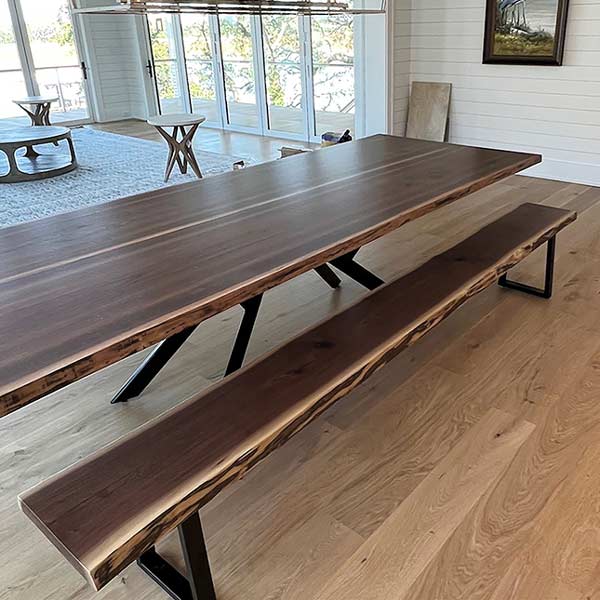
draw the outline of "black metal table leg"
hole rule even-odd
[[[330,267],[326,264],[318,266],[314,269],[320,277],[332,288],[337,288],[341,284],[341,280]]]
[[[178,527],[180,541],[186,566],[187,577],[182,574],[166,560],[157,553],[154,547],[142,554],[137,563],[144,572],[148,575],[174,600],[216,600],[216,595],[199,514],[195,513]]]
[[[512,289],[547,299],[551,298],[553,290],[553,284],[556,238],[555,236],[548,240],[547,246],[544,289],[542,289],[508,279],[507,274],[502,275],[498,281],[499,285],[506,288]]]
[[[132,398],[141,394],[158,373],[172,357],[194,331],[197,326],[192,326],[162,341],[135,371],[112,399],[111,403],[116,403],[125,402]]]
[[[241,303],[244,313],[240,326],[225,373],[225,375],[231,374],[242,366],[260,306],[263,294],[260,294],[250,299]]]
[[[111,404],[126,402],[132,398],[139,396],[198,326],[192,326],[162,341],[135,371],[112,399]],[[261,294],[241,303],[244,310],[244,314],[227,367],[225,374],[230,374],[242,366],[261,302],[263,294]]]
[[[384,281],[376,275],[355,261],[354,258],[358,251],[356,250],[335,259],[331,261],[331,264],[348,276],[356,281],[368,289],[372,291],[384,283]]]

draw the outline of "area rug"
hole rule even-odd
[[[163,183],[164,169],[168,151],[166,143],[150,141],[105,132],[87,128],[75,128],[72,133],[79,165],[75,171],[64,175],[37,181],[11,184],[0,184],[0,228],[118,199],[131,195],[195,180],[192,174],[182,175],[175,169],[168,183]],[[195,152],[204,177],[232,170],[233,163],[242,159],[249,163],[248,157],[237,157],[204,151],[196,142]],[[41,147],[39,152],[67,151],[65,144],[65,148]],[[0,152],[0,172],[6,172],[6,157]]]

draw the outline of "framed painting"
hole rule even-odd
[[[560,66],[562,64],[567,23],[568,0],[487,0],[483,63]]]

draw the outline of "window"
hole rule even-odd
[[[52,117],[54,121],[69,121],[87,119],[89,115],[84,76],[84,66],[78,53],[76,33],[70,13],[68,0],[0,0],[0,81],[3,90],[0,94],[0,118],[15,117],[24,114],[11,102],[19,96],[36,95],[53,96],[59,99],[53,104]]]
[[[0,119],[23,115],[22,111],[12,101],[19,96],[26,96],[27,92],[16,40],[12,24],[11,17],[7,0],[0,0],[0,115]]]
[[[336,15],[313,17],[290,15],[253,16],[249,15],[155,15],[148,15],[149,39],[154,61],[153,69],[159,109],[163,112],[192,111],[206,116],[207,121],[233,129],[305,140],[316,140],[326,131],[354,130],[355,95],[354,42],[354,18],[350,15]]]

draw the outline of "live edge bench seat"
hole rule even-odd
[[[451,249],[430,260],[411,273],[376,290],[356,304],[311,329],[203,393],[187,401],[20,496],[21,508],[97,590],[106,584],[168,533],[180,526],[180,535],[190,519],[197,519],[198,509],[329,407],[477,293],[499,280],[508,270],[545,242],[554,243],[555,234],[575,219],[577,214],[566,210],[525,203]]]

